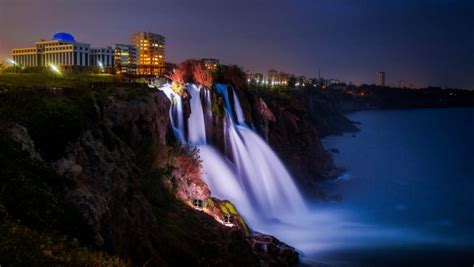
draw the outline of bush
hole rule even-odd
[[[213,78],[212,73],[208,70],[201,64],[200,63],[196,63],[193,67],[193,76],[195,81],[199,84],[205,88],[211,89],[211,88],[213,84]]]

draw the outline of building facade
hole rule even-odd
[[[264,75],[261,73],[254,73],[249,75],[249,79],[251,82],[260,83],[264,81]]]
[[[99,67],[103,69],[106,69],[108,73],[109,72],[113,69],[114,66],[115,56],[114,50],[110,47],[105,47],[101,48],[93,48],[91,49],[90,58],[90,66],[95,67]]]
[[[113,47],[114,53],[115,73],[120,74],[135,75],[137,72],[138,52],[136,47],[132,45],[124,44],[115,44]]]
[[[385,72],[377,72],[377,85],[380,86],[385,86],[386,84],[385,76]]]
[[[53,36],[52,40],[41,40],[35,43],[35,47],[25,48],[16,48],[12,50],[13,59],[17,65],[28,67],[45,67],[51,64],[67,67],[72,67],[77,66],[81,67],[85,66],[89,66],[90,44],[76,42],[73,36],[67,33],[58,33]]]
[[[207,70],[213,71],[217,70],[217,69],[219,65],[219,60],[214,58],[204,58],[206,59],[201,59],[201,62]]]
[[[138,55],[137,74],[140,75],[152,76],[155,75],[160,75],[164,74],[165,70],[165,37],[159,34],[152,33],[148,32],[137,32],[132,35],[131,40],[131,44],[137,47]]]

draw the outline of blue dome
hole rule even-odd
[[[74,36],[68,33],[64,32],[60,32],[53,35],[52,39],[54,40],[65,41],[71,42],[75,42],[75,40]]]

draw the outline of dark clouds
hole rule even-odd
[[[402,79],[421,85],[446,85],[474,88],[474,3],[469,0],[401,0],[384,1],[378,0],[219,0],[74,0],[0,0],[0,56],[7,56],[11,48],[18,46],[27,46],[39,38],[45,38],[59,31],[70,31],[79,40],[90,42],[94,45],[105,45],[117,42],[127,42],[132,31],[152,31],[164,34],[167,38],[167,54],[169,60],[177,62],[188,57],[218,57],[225,63],[237,63],[252,71],[264,72],[271,67],[308,76],[317,76],[317,69],[321,68],[323,76],[337,78],[348,81],[374,82],[376,70],[386,70],[389,83],[396,83]]]

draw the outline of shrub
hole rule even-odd
[[[246,88],[247,84],[247,75],[242,69],[242,68],[236,65],[228,65],[230,66],[225,66],[223,69],[223,78],[225,82],[227,82],[240,89],[242,89]]]
[[[202,86],[209,89],[212,87],[213,83],[213,76],[211,72],[205,68],[202,64],[196,62],[193,66],[193,76],[195,81]]]
[[[172,81],[172,90],[177,94],[182,96],[184,94],[185,74],[185,73],[181,68],[177,69],[166,77]]]

